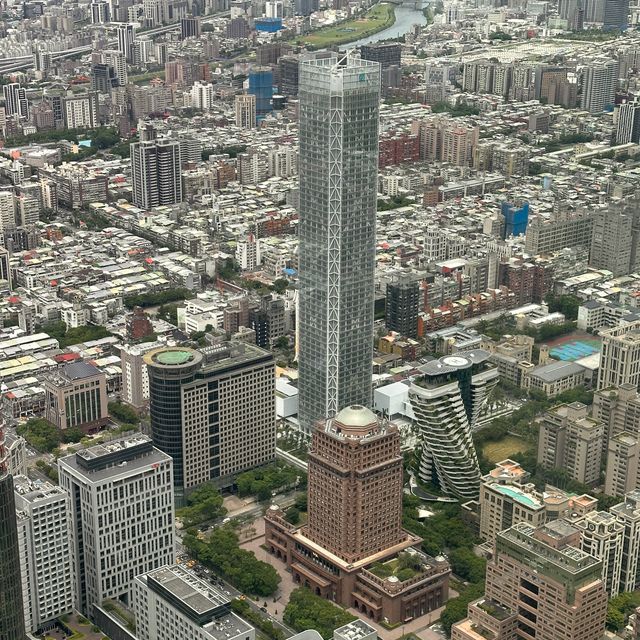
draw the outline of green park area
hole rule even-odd
[[[339,45],[355,41],[372,35],[393,25],[395,21],[395,13],[393,4],[379,3],[373,6],[364,16],[344,21],[337,24],[321,28],[309,34],[296,39],[296,43],[319,48],[329,47],[333,45]]]
[[[512,457],[516,454],[523,454],[530,450],[532,445],[522,438],[510,435],[507,435],[499,440],[492,442],[487,442],[484,446],[482,450],[484,458],[489,462],[493,464]]]

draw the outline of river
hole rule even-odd
[[[395,21],[393,25],[371,36],[343,45],[344,49],[350,49],[364,44],[368,44],[392,38],[397,38],[407,33],[414,24],[427,25],[427,20],[421,9],[417,9],[412,5],[408,6],[402,5],[395,5]],[[428,2],[418,3],[418,6],[427,6]]]

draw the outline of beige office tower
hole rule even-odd
[[[452,627],[452,640],[542,640],[601,640],[604,632],[607,604],[607,596],[601,576],[602,562],[573,546],[579,541],[579,533],[567,523],[557,521],[536,529],[525,523],[519,523],[499,534],[496,540],[494,556],[487,566],[485,597],[469,605],[469,617]]]
[[[628,432],[638,436],[640,432],[640,395],[635,384],[624,384],[617,387],[603,388],[594,393],[592,412],[593,418],[602,422],[605,427],[605,447],[608,440],[613,436],[623,432]]]
[[[610,439],[608,443],[607,459],[605,479],[605,494],[613,496],[622,496],[638,487],[638,479],[640,451],[640,444],[636,435],[626,432],[621,432]]]
[[[580,483],[593,485],[599,482],[604,432],[604,425],[588,416],[588,408],[579,402],[560,405],[546,412],[540,425],[538,447],[538,463],[549,469],[558,468],[565,469],[570,477]]]
[[[191,489],[210,481],[222,488],[232,486],[238,473],[274,460],[276,451],[275,369],[273,355],[253,345],[232,341],[198,350],[169,347],[156,349],[144,355],[149,379],[149,394],[151,429],[154,445],[173,458],[175,489],[179,500]]]
[[[640,582],[638,575],[640,552],[640,490],[635,490],[625,495],[625,501],[610,508],[610,513],[614,515],[617,521],[624,526],[620,580],[619,592],[627,592],[635,590]]]
[[[598,389],[605,389],[612,386],[617,387],[626,384],[630,384],[637,388],[640,384],[640,319],[625,325],[612,328],[601,332],[602,342],[600,372],[598,383]]]
[[[252,94],[242,94],[235,97],[235,118],[236,126],[243,129],[251,129],[256,127],[256,96]]]

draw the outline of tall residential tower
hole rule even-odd
[[[480,471],[472,437],[472,431],[490,392],[498,381],[498,370],[489,361],[490,354],[483,350],[476,349],[458,353],[429,362],[420,369],[422,374],[411,385],[409,397],[421,433],[422,447],[419,475],[426,482],[439,485],[444,492],[465,498],[474,498],[478,496],[480,485]]]
[[[376,63],[347,57],[341,60],[331,58],[303,61],[300,65],[300,225],[299,382],[301,427],[309,433],[315,420],[333,416],[342,408],[352,404],[369,405],[371,400],[376,207],[378,152],[378,120],[380,93],[380,66]]]

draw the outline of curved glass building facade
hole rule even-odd
[[[192,382],[201,366],[203,358],[202,354],[195,350],[184,348],[161,348],[145,354],[144,359],[148,371],[152,438],[155,446],[172,457],[174,482],[177,499],[181,493],[184,482],[182,386]]]
[[[378,63],[347,57],[340,60],[334,57],[301,62],[299,74],[300,122],[299,174],[300,178],[299,268],[300,274],[299,322],[299,416],[301,427],[309,433],[315,421],[332,417],[343,407],[355,404],[369,406],[371,402],[376,209],[378,162],[378,132],[380,85],[380,67]]]

